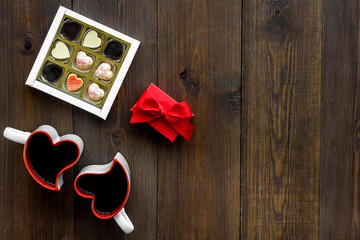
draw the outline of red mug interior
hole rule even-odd
[[[42,186],[50,190],[58,191],[61,188],[58,185],[58,180],[61,174],[67,169],[73,166],[78,160],[80,156],[80,150],[78,145],[73,140],[65,140],[59,141],[54,144],[52,138],[47,132],[39,130],[32,133],[28,138],[25,144],[24,151],[24,162],[27,169],[36,182],[37,182]]]
[[[115,158],[110,168],[110,169],[103,173],[88,173],[80,174],[75,180],[74,187],[76,192],[82,197],[92,199],[92,210],[95,216],[101,219],[109,219],[115,216],[125,205],[129,196],[130,187],[129,178],[123,165]]]

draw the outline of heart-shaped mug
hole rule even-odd
[[[119,152],[110,163],[102,165],[90,165],[83,168],[79,173],[74,182],[74,188],[79,196],[92,199],[92,203],[91,206],[93,214],[100,219],[108,219],[113,218],[123,231],[128,234],[134,230],[134,226],[126,213],[124,207],[128,199],[130,191],[130,169],[128,164],[124,157]]]
[[[59,191],[63,183],[63,172],[77,163],[82,153],[84,146],[82,139],[78,136],[73,134],[64,135],[60,137],[57,132],[56,129],[48,125],[42,125],[33,132],[24,132],[10,127],[6,127],[3,134],[5,138],[24,145],[23,157],[26,168],[34,180],[42,186],[47,189],[55,191]]]

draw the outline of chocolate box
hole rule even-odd
[[[83,16],[64,7],[60,6],[53,21],[38,55],[27,79],[26,84],[74,105],[98,116],[105,120],[109,112],[137,50],[140,44],[139,41]]]

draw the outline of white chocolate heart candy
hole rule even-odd
[[[79,51],[76,57],[76,67],[79,69],[87,69],[91,67],[93,63],[93,59],[84,52],[83,51]]]
[[[88,95],[90,100],[94,101],[98,101],[104,97],[104,90],[100,88],[98,84],[97,83],[93,83],[89,85],[88,90]]]
[[[95,72],[95,76],[96,76],[101,79],[105,80],[109,80],[113,77],[113,73],[111,69],[111,65],[109,63],[103,62],[105,63],[101,63],[97,68]]]
[[[68,59],[70,57],[70,53],[68,48],[64,42],[58,41],[55,46],[55,48],[51,51],[51,55],[56,59],[63,60]]]
[[[93,48],[98,48],[101,44],[101,40],[98,36],[97,32],[93,30],[90,30],[86,35],[84,39],[82,44],[84,47]]]

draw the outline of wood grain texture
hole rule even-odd
[[[200,0],[130,0],[104,0],[18,1],[0,1],[0,129],[10,126],[23,130],[32,131],[42,124],[50,124],[58,130],[59,134],[74,133],[82,137],[85,143],[84,153],[76,166],[64,173],[64,185],[60,192],[51,192],[40,187],[26,171],[22,157],[23,146],[0,137],[0,239],[244,239],[360,239],[359,187],[360,131],[359,2],[354,0],[232,0],[222,1]],[[24,84],[59,5],[70,8],[84,15],[141,41],[140,47],[106,121],[30,87]],[[110,162],[119,150],[128,160],[132,173],[130,198],[125,208],[135,227],[135,231],[126,236],[112,219],[104,221],[94,217],[90,209],[90,201],[77,196],[73,189],[73,182],[80,169],[91,164],[102,164]],[[195,115],[194,119],[195,129],[190,143],[179,136],[173,144],[146,124],[129,124],[131,108],[150,83],[155,83],[177,101],[187,101]]]
[[[121,152],[128,161],[132,175],[130,196],[125,207],[127,213],[135,227],[134,232],[126,236],[113,220],[102,221],[94,217],[90,208],[90,201],[76,196],[74,200],[74,206],[77,210],[74,215],[75,227],[75,239],[156,239],[157,231],[157,142],[153,139],[154,131],[150,131],[146,124],[130,125],[131,109],[141,95],[152,82],[157,83],[157,6],[156,1],[93,1],[93,4],[88,4],[88,1],[74,0],[73,9],[79,13],[126,34],[142,42],[106,121],[102,120],[79,109],[74,108],[74,131],[87,140],[82,160],[75,169],[77,173],[84,166],[95,164],[103,164],[111,161],[117,152]]]
[[[322,99],[321,152],[321,175],[320,216],[320,239],[360,239],[359,188],[359,139],[360,115],[359,102],[360,98],[359,63],[360,50],[359,45],[359,1],[338,1],[324,1],[324,16],[322,80]]]
[[[227,1],[225,5],[220,1],[172,1],[158,0],[158,39],[159,43],[158,66],[158,86],[178,101],[187,101],[195,116],[193,121],[195,128],[191,141],[187,142],[180,136],[172,143],[162,137],[158,149],[158,239],[239,239],[240,235],[240,143],[241,55],[241,1]]]
[[[319,183],[320,149],[321,48],[322,18],[322,0],[288,1],[257,1],[244,0],[243,5],[244,12],[243,39],[243,85],[242,134],[241,147],[242,151],[241,174],[242,219],[241,236],[245,239],[317,239],[319,235]]]
[[[1,51],[0,64],[2,71],[0,78],[0,93],[1,97],[0,124],[2,130],[7,126],[11,126],[21,130],[32,131],[42,124],[51,124],[57,129],[60,135],[72,132],[72,119],[71,106],[46,94],[24,85],[25,81],[49,28],[58,6],[50,1],[36,2],[12,1],[1,1],[0,26],[2,33],[0,40]],[[23,145],[11,142],[2,137],[0,141],[0,152],[1,156],[0,167],[0,239],[74,239],[74,233],[72,213],[73,209],[72,170],[66,171],[64,175],[64,186],[60,193],[44,189],[33,180],[26,170],[22,157]],[[65,6],[70,6],[70,1],[60,1]]]

